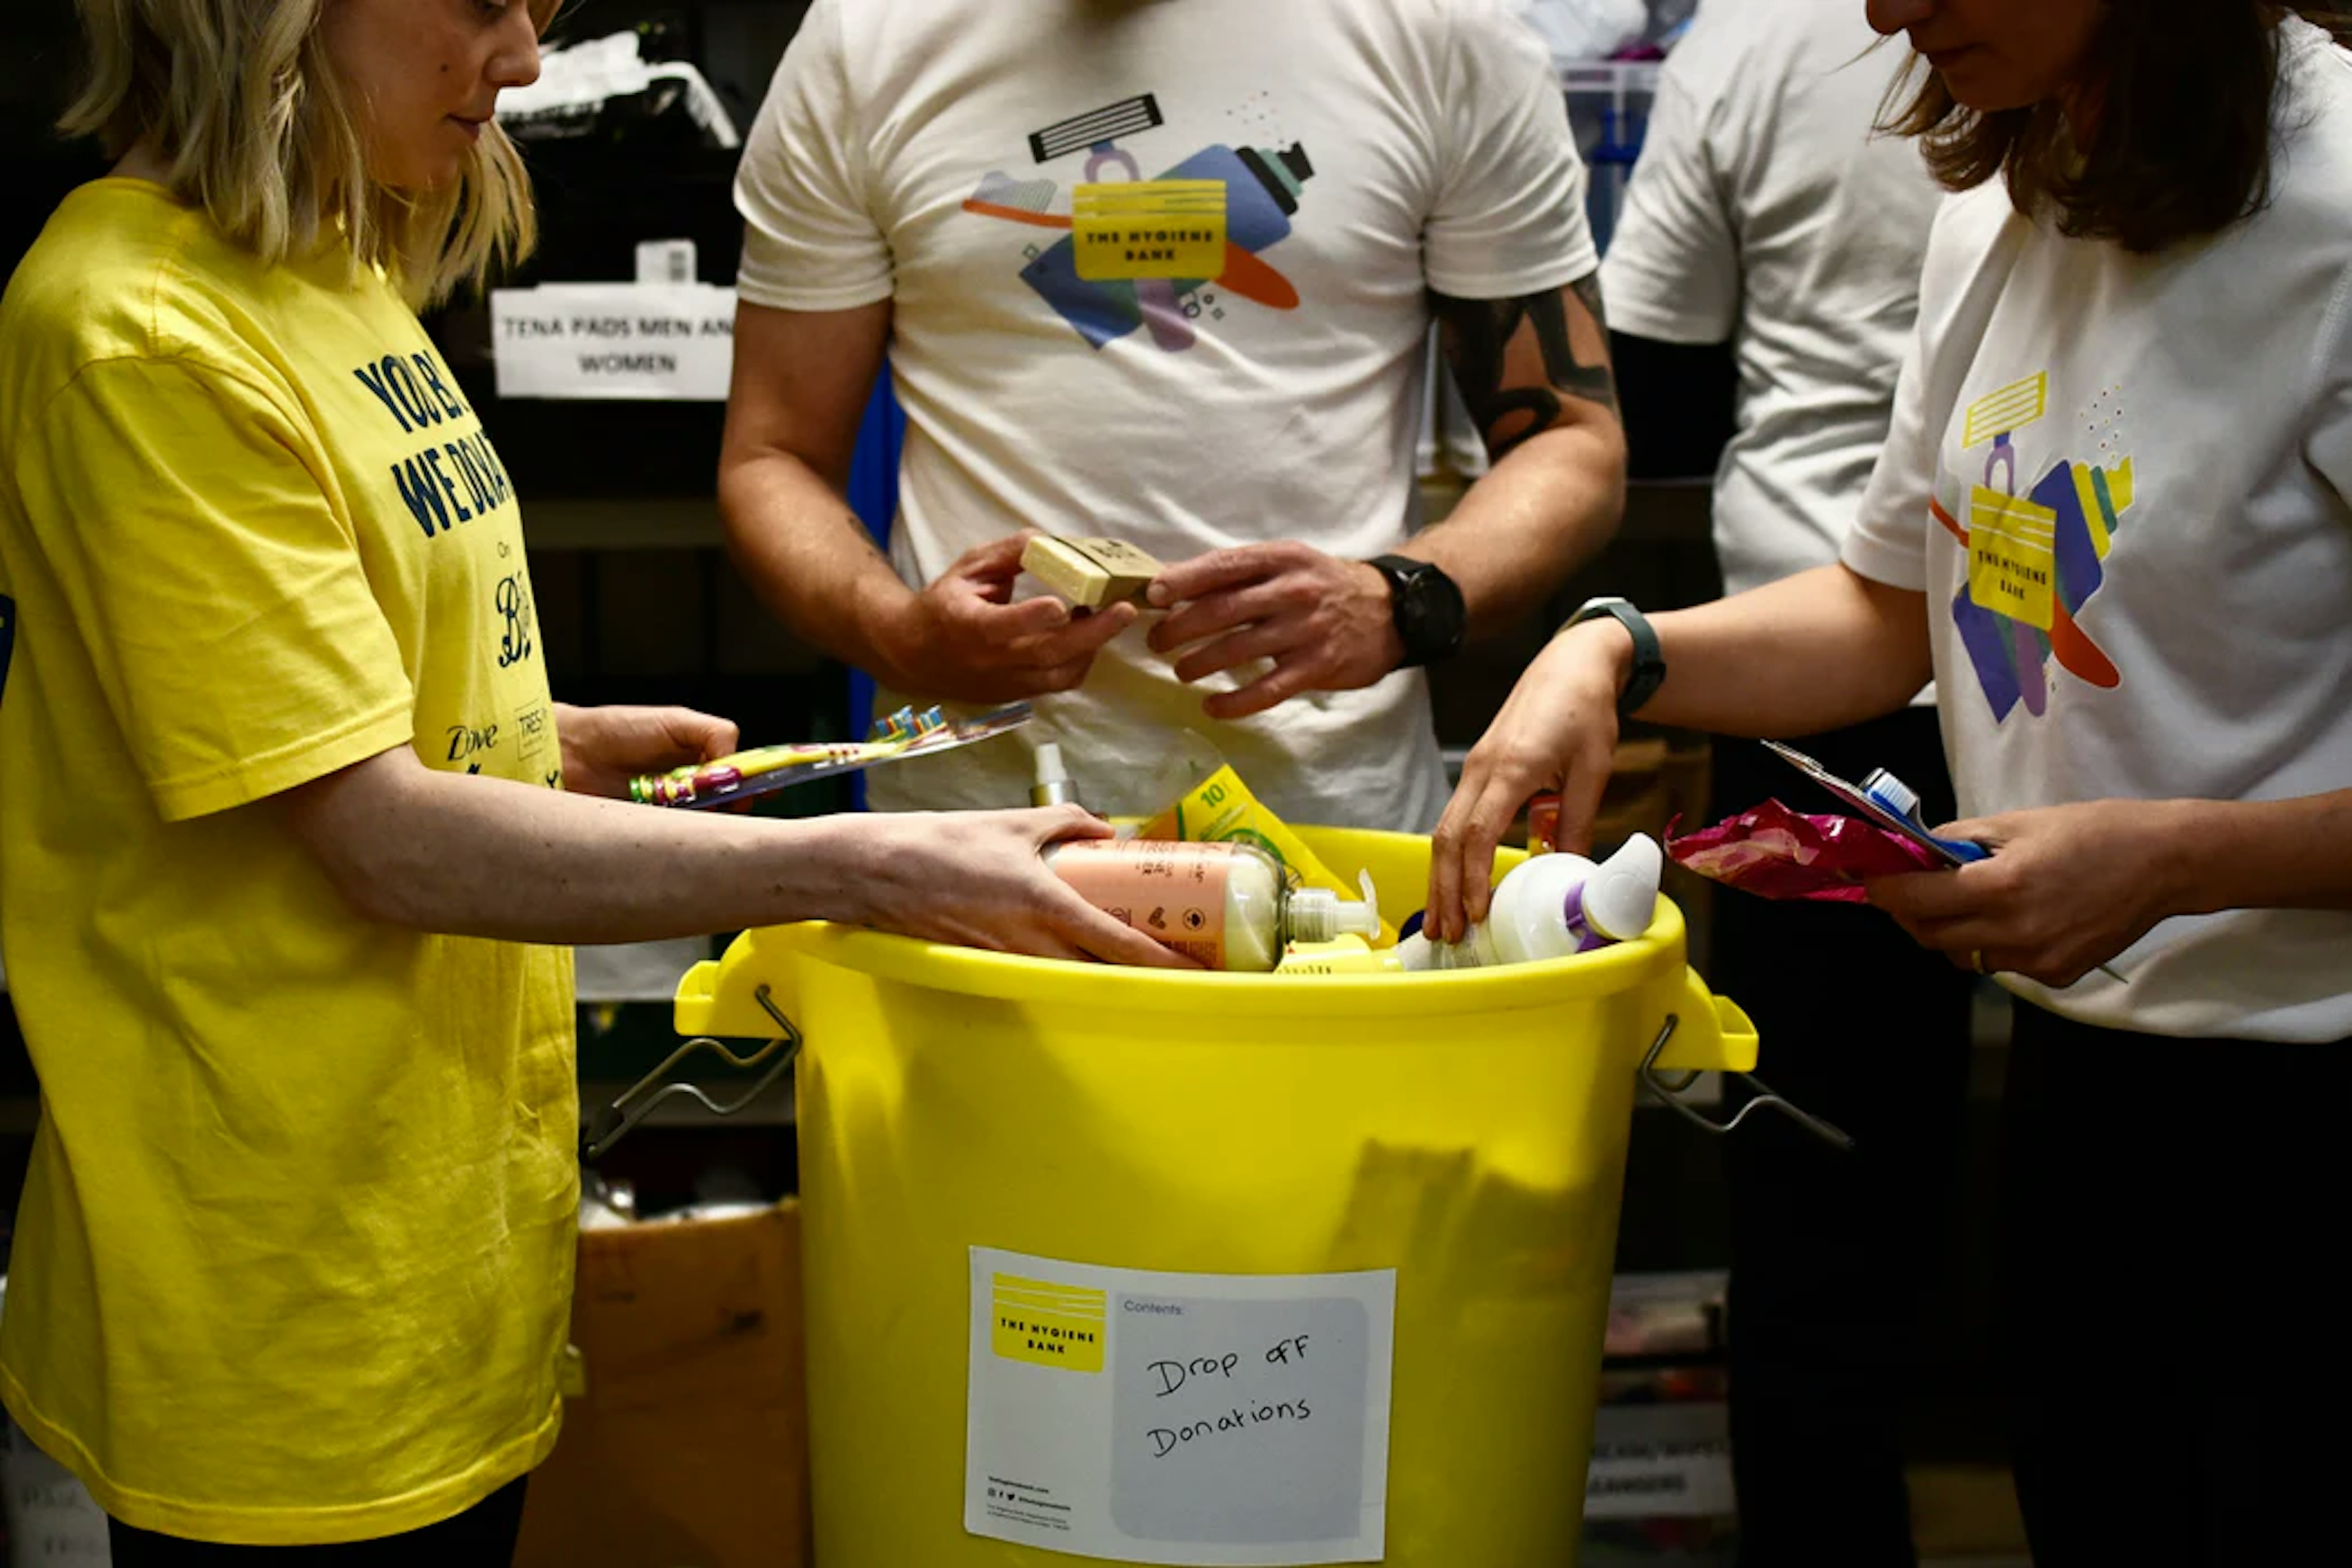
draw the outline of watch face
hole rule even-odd
[[[1464,636],[1465,616],[1460,590],[1442,570],[1430,563],[1419,563],[1398,570],[1394,586],[1397,626],[1411,662],[1421,663],[1454,653]]]
[[[1400,586],[1398,600],[1400,626],[1409,648],[1418,651],[1428,626],[1429,614],[1424,593],[1418,591],[1421,585],[1417,580],[1409,580]]]

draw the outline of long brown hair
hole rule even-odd
[[[1947,188],[1965,191],[2001,175],[2021,213],[2053,213],[2062,233],[2111,241],[2141,254],[2218,232],[2264,205],[2269,195],[2284,21],[2297,12],[2352,42],[2352,18],[2330,6],[2275,5],[2265,0],[2110,0],[2089,50],[2093,77],[2084,89],[2097,95],[2096,128],[2087,145],[2078,145],[2057,100],[1980,114],[1958,103],[1938,75],[1929,69],[1905,103],[1896,104],[1925,63],[1916,56],[1890,91],[1882,130],[1918,138],[1929,168]]]

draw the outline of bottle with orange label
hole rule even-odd
[[[1263,973],[1274,971],[1290,942],[1325,942],[1349,932],[1377,940],[1381,931],[1376,899],[1368,877],[1363,880],[1364,901],[1352,903],[1326,889],[1297,887],[1272,857],[1252,846],[1232,842],[1200,843],[1134,839],[1076,841],[1049,847],[1044,857],[1058,876],[1092,904],[1209,969]]]

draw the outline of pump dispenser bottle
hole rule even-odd
[[[1532,857],[1508,873],[1496,889],[1488,917],[1456,944],[1438,944],[1418,932],[1399,944],[1398,952],[1407,971],[1444,971],[1534,962],[1581,952],[1642,934],[1653,919],[1664,858],[1659,845],[1646,835],[1636,835],[1606,861],[1598,865],[1580,855],[1557,853]]]
[[[1087,900],[1130,926],[1212,969],[1253,973],[1273,972],[1290,942],[1327,942],[1349,932],[1377,942],[1381,933],[1376,897],[1368,875],[1362,880],[1364,901],[1349,901],[1326,889],[1295,887],[1275,858],[1252,846],[1229,842],[1197,843],[1132,839],[1074,841],[1051,847],[1044,857],[1057,875]]]
[[[1033,806],[1045,807],[1066,804],[1083,804],[1076,783],[1068,772],[1059,744],[1045,742],[1038,746],[1034,759],[1035,781],[1031,787],[1029,798]]]

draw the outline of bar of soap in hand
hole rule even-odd
[[[1160,562],[1136,547],[1118,540],[1098,538],[1076,539],[1040,536],[1028,540],[1022,555],[1022,568],[1076,606],[1091,610],[1118,603],[1140,601],[1150,583],[1162,569]]]

